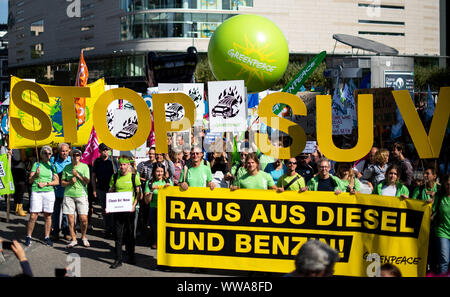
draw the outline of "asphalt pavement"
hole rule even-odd
[[[136,237],[136,265],[131,265],[124,262],[122,266],[116,269],[108,268],[114,261],[114,240],[104,238],[103,234],[100,208],[96,205],[91,221],[94,229],[89,231],[87,235],[91,246],[87,248],[82,245],[81,234],[77,232],[79,245],[69,250],[65,247],[69,242],[61,238],[55,242],[53,247],[46,246],[43,241],[44,237],[44,220],[41,214],[38,219],[32,235],[32,245],[28,247],[24,246],[27,224],[29,216],[23,217],[16,216],[13,212],[10,212],[10,222],[6,224],[6,206],[5,199],[0,198],[0,237],[10,241],[15,239],[22,243],[34,275],[38,277],[55,277],[55,268],[65,268],[72,262],[77,261],[80,265],[73,266],[73,272],[82,277],[198,277],[231,275],[227,272],[211,270],[186,268],[157,268],[156,250],[150,248],[149,235],[146,231]],[[5,250],[0,257],[0,274],[16,275],[22,272],[18,261],[12,251]],[[24,204],[28,205],[28,199],[24,198]],[[125,254],[124,260],[128,259]]]

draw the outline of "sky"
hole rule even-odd
[[[3,24],[7,23],[8,9],[8,0],[0,0],[0,23]]]

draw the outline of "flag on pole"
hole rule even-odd
[[[83,50],[81,52],[80,58],[75,85],[77,87],[86,87],[88,79],[88,69],[86,63],[84,59]],[[75,103],[77,123],[77,127],[79,127],[83,124],[84,124],[86,119],[85,108],[86,105],[85,98],[75,98]]]
[[[432,119],[435,107],[434,100],[431,91],[429,83],[428,85],[427,101],[426,118],[426,122],[428,122]]]
[[[88,142],[88,143],[82,156],[80,161],[86,164],[91,165],[92,165],[95,160],[96,159],[100,156],[99,149],[99,145],[98,140],[95,129],[93,126],[91,132]]]

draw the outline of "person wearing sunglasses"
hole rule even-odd
[[[290,190],[294,191],[303,192],[307,190],[304,179],[301,175],[296,172],[297,164],[296,158],[289,158],[285,163],[287,167],[287,172],[283,176],[279,178],[277,182],[278,192],[282,192],[286,190]]]
[[[81,238],[84,246],[89,248],[90,244],[86,236],[88,224],[89,201],[88,200],[87,186],[90,181],[90,171],[88,166],[80,161],[82,153],[79,149],[74,149],[71,151],[72,163],[65,167],[63,171],[61,185],[65,188],[63,206],[63,213],[68,216],[70,233],[72,238],[71,242],[67,246],[67,248],[71,248],[77,245],[77,239],[75,231],[75,211],[77,211],[79,217],[81,233]]]
[[[29,179],[29,183],[32,184],[31,190],[30,207],[30,216],[27,228],[27,235],[25,241],[26,246],[31,246],[31,236],[39,213],[43,213],[45,220],[45,232],[44,243],[49,246],[53,246],[53,243],[50,238],[50,234],[52,222],[51,218],[54,208],[55,199],[54,186],[59,185],[59,179],[55,168],[50,162],[50,158],[52,154],[52,148],[49,146],[43,146],[40,151],[40,162],[35,162],[32,167]]]

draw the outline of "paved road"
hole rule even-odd
[[[114,260],[114,255],[113,251],[114,245],[114,240],[102,238],[102,234],[100,216],[96,213],[94,213],[92,220],[94,227],[93,231],[88,231],[88,236],[91,246],[90,248],[83,247],[79,238],[79,245],[69,251],[65,247],[68,242],[62,239],[54,243],[54,247],[48,247],[43,244],[44,232],[44,223],[42,215],[38,218],[33,234],[33,241],[31,247],[24,247],[28,258],[35,276],[49,277],[53,277],[55,268],[64,268],[67,264],[67,258],[70,253],[77,253],[80,257],[81,277],[148,277],[156,276],[161,277],[178,277],[219,276],[224,275],[222,271],[203,271],[196,273],[191,269],[186,269],[174,268],[169,271],[156,270],[156,251],[149,248],[148,236],[139,236],[137,240],[136,249],[136,265],[130,265],[124,262],[123,266],[116,269],[110,269],[109,267]],[[0,237],[9,240],[17,239],[23,244],[25,239],[28,217],[19,217],[11,213],[11,219],[10,223],[6,223],[5,203],[1,203],[0,214]],[[20,273],[21,269],[18,261],[11,251],[4,251],[4,262],[0,253],[0,274],[4,274],[14,275]],[[100,212],[97,207],[96,212]],[[79,232],[77,237],[80,238]]]

